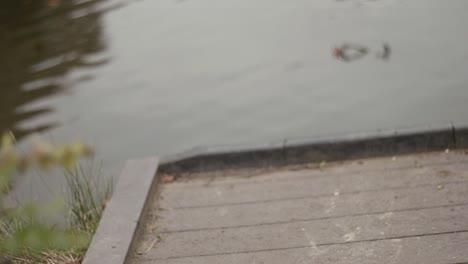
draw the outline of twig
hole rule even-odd
[[[149,252],[160,239],[159,235],[158,237],[157,235],[156,237],[152,242],[147,249],[142,252],[137,252],[138,255],[143,255]]]

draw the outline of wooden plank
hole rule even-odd
[[[322,197],[274,201],[270,202],[202,208],[196,208],[172,210],[164,210],[152,211],[158,218],[157,226],[159,231],[177,231],[212,228],[219,228],[282,222],[287,222],[297,220],[315,219],[384,212],[439,206],[468,203],[468,182],[447,184],[439,187],[437,185],[403,189],[356,193]]]
[[[294,222],[223,229],[217,229],[160,234],[162,241],[146,256],[161,259],[175,257],[186,257],[203,255],[228,254],[251,251],[262,251],[288,247],[306,247],[312,244],[318,246],[362,241],[379,240],[422,235],[454,232],[462,230],[468,232],[468,205],[456,206],[389,213],[307,221]],[[152,234],[147,233],[143,238],[151,241]]]
[[[329,195],[339,192],[343,194],[348,193],[372,190],[380,190],[413,186],[420,186],[426,184],[438,185],[444,183],[459,181],[468,181],[468,163],[462,164],[452,164],[443,166],[415,168],[402,171],[398,170],[381,171],[377,172],[344,173],[330,174],[325,170],[318,175],[314,172],[305,171],[299,172],[281,172],[283,178],[291,178],[291,180],[274,180],[257,182],[253,177],[250,184],[232,184],[193,188],[171,188],[171,184],[163,185],[160,204],[161,208],[172,209],[191,207],[201,207],[256,202],[280,199]],[[298,174],[304,175],[304,177],[294,178]]]
[[[147,264],[213,264],[226,263],[233,264],[256,263],[281,264],[289,263],[294,264],[307,264],[311,263],[330,264],[348,264],[352,263],[373,264],[399,264],[403,263],[408,264],[438,264],[461,263],[468,262],[468,232],[461,232],[459,233],[454,233],[385,240],[370,241],[344,244],[319,246],[309,245],[307,247],[295,248],[289,248],[274,250],[202,256],[183,258],[175,258],[163,260],[156,260],[150,257],[144,257],[140,258],[138,263]]]

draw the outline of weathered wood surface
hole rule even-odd
[[[468,263],[468,156],[461,152],[450,152],[364,160],[329,165],[321,169],[307,168],[260,173],[250,177],[239,177],[234,171],[225,176],[194,178],[161,185],[160,194],[154,199],[140,237],[137,241],[137,252],[130,258],[129,263],[193,264],[230,263],[266,263],[270,264],[301,263],[434,263],[443,264]]]

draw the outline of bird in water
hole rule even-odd
[[[333,53],[334,56],[338,59],[345,61],[351,61],[356,60],[363,57],[364,56],[368,53],[368,49],[365,47],[361,45],[353,44],[344,44],[342,45],[334,48]]]
[[[377,58],[385,60],[389,59],[389,58],[391,54],[391,50],[390,46],[386,43],[383,44],[383,48],[382,52],[378,52],[376,55]]]
[[[354,44],[350,44],[348,43],[334,48],[332,53],[334,57],[340,60],[348,62],[359,59],[363,57],[369,53],[369,49],[362,45]],[[391,54],[391,50],[390,46],[385,42],[382,47],[382,51],[376,52],[376,58],[384,60],[388,60]]]

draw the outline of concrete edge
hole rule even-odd
[[[280,166],[314,162],[345,160],[371,157],[399,155],[403,154],[468,147],[468,125],[451,123],[449,124],[425,126],[421,127],[405,128],[394,130],[378,131],[370,133],[358,133],[347,135],[294,139],[286,139],[279,141],[267,143],[205,147],[197,147],[188,151],[174,155],[163,157],[160,162],[159,173],[168,173],[197,172],[227,169]]]
[[[146,159],[131,160],[127,161],[115,188],[114,193],[101,219],[97,230],[94,236],[82,263],[83,264],[124,264],[133,246],[133,241],[140,223],[143,214],[148,203],[148,199],[155,190],[156,186],[155,182],[158,165],[158,158],[144,158]]]
[[[458,148],[467,148],[468,146],[468,124],[462,123],[453,123],[454,132],[454,136],[455,144],[457,147]]]

